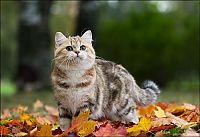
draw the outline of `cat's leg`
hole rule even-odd
[[[139,119],[136,109],[133,107],[129,107],[125,112],[125,114],[124,112],[122,117],[124,122],[127,123],[132,122],[136,124],[138,124],[139,120]]]
[[[136,124],[139,122],[139,119],[136,109],[134,102],[129,99],[130,100],[126,99],[125,100],[122,106],[120,104],[120,108],[119,105],[116,106],[117,110],[116,115],[120,116],[119,117],[119,120],[125,123],[126,123],[132,122]]]
[[[68,129],[71,125],[71,122],[72,118],[71,114],[69,114],[67,110],[64,108],[60,106],[58,106],[59,114],[59,121],[61,130],[64,131]]]

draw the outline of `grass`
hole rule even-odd
[[[14,84],[9,82],[2,82],[1,80],[1,107],[2,109],[7,108],[12,108],[20,104],[32,108],[33,105],[35,101],[39,99],[47,105],[56,106],[57,104],[53,96],[53,92],[52,90],[28,92],[16,92],[16,88]],[[198,79],[194,79],[192,80],[181,80],[171,81],[166,88],[161,90],[161,94],[158,100],[158,101],[163,102],[169,103],[173,102],[180,103],[187,103],[196,104],[194,105],[200,104],[199,99],[200,94],[199,93],[199,81]]]

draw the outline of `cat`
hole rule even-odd
[[[72,117],[77,116],[80,111],[84,111],[91,110],[90,118],[95,120],[103,118],[103,117],[114,121],[120,121],[126,123],[132,122],[137,124],[139,120],[136,110],[137,105],[143,106],[155,103],[160,93],[158,86],[153,82],[149,80],[144,82],[142,89],[137,85],[133,77],[123,66],[110,61],[105,60],[99,57],[96,57],[94,49],[92,45],[92,33],[89,29],[81,36],[66,37],[60,32],[55,33],[55,62],[51,77],[54,90],[54,95],[55,99],[58,103],[59,117],[60,126],[62,131],[63,131],[70,127]]]

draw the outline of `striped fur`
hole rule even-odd
[[[94,50],[91,43],[87,41],[93,41],[89,39],[91,34],[87,30],[87,36],[81,36],[71,37],[65,38],[64,35],[56,36],[55,40],[63,40],[63,42],[59,41],[55,49],[55,65],[52,74],[52,81],[54,89],[54,94],[55,98],[58,102],[61,129],[66,130],[70,125],[71,118],[79,113],[79,111],[85,111],[89,109],[91,110],[90,119],[99,119],[105,117],[111,120],[119,121],[124,122],[131,122],[138,123],[138,118],[136,110],[137,105],[147,105],[155,102],[160,92],[156,84],[151,81],[145,81],[142,89],[137,85],[133,77],[125,68],[118,64],[100,58],[96,58]],[[74,49],[80,51],[80,57],[77,57],[74,51],[66,51],[65,47],[71,45]],[[86,50],[84,51],[79,50],[81,45],[86,45]]]

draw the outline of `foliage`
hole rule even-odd
[[[120,11],[120,7],[127,10],[132,6],[126,14],[117,14],[113,17],[111,12],[104,12],[102,15],[101,25],[99,25],[99,29],[97,45],[97,53],[98,55],[124,65],[137,79],[140,82],[146,79],[150,78],[160,82],[159,84],[166,84],[169,80],[190,75],[198,75],[199,53],[199,35],[197,31],[199,29],[198,20],[198,7],[196,2],[187,3],[181,2],[173,2],[177,5],[175,9],[169,12],[162,12],[158,11],[156,5],[152,5],[147,2],[135,2],[135,4],[139,4],[141,6],[136,8],[130,1],[128,6],[118,6],[115,11]],[[111,15],[107,18],[103,17],[108,14]]]
[[[13,95],[15,92],[16,94],[17,87],[16,89],[16,85],[12,82],[8,81],[2,81],[1,79],[1,94],[6,96]]]
[[[145,107],[138,107],[137,110],[140,117],[140,120],[138,124],[128,123],[126,124],[119,122],[110,121],[106,119],[95,121],[89,119],[89,111],[85,112],[81,112],[78,116],[73,118],[71,127],[63,132],[61,130],[59,126],[58,119],[58,113],[57,109],[51,106],[43,105],[45,104],[38,99],[33,105],[33,109],[30,111],[28,111],[28,107],[20,105],[14,108],[9,110],[5,109],[1,112],[1,116],[0,127],[1,135],[6,136],[65,136],[71,134],[78,136],[181,136],[179,135],[190,136],[188,135],[198,136],[199,126],[199,106],[194,105],[185,103],[181,105],[175,103],[169,104],[164,103],[160,102],[154,105],[150,105]]]

